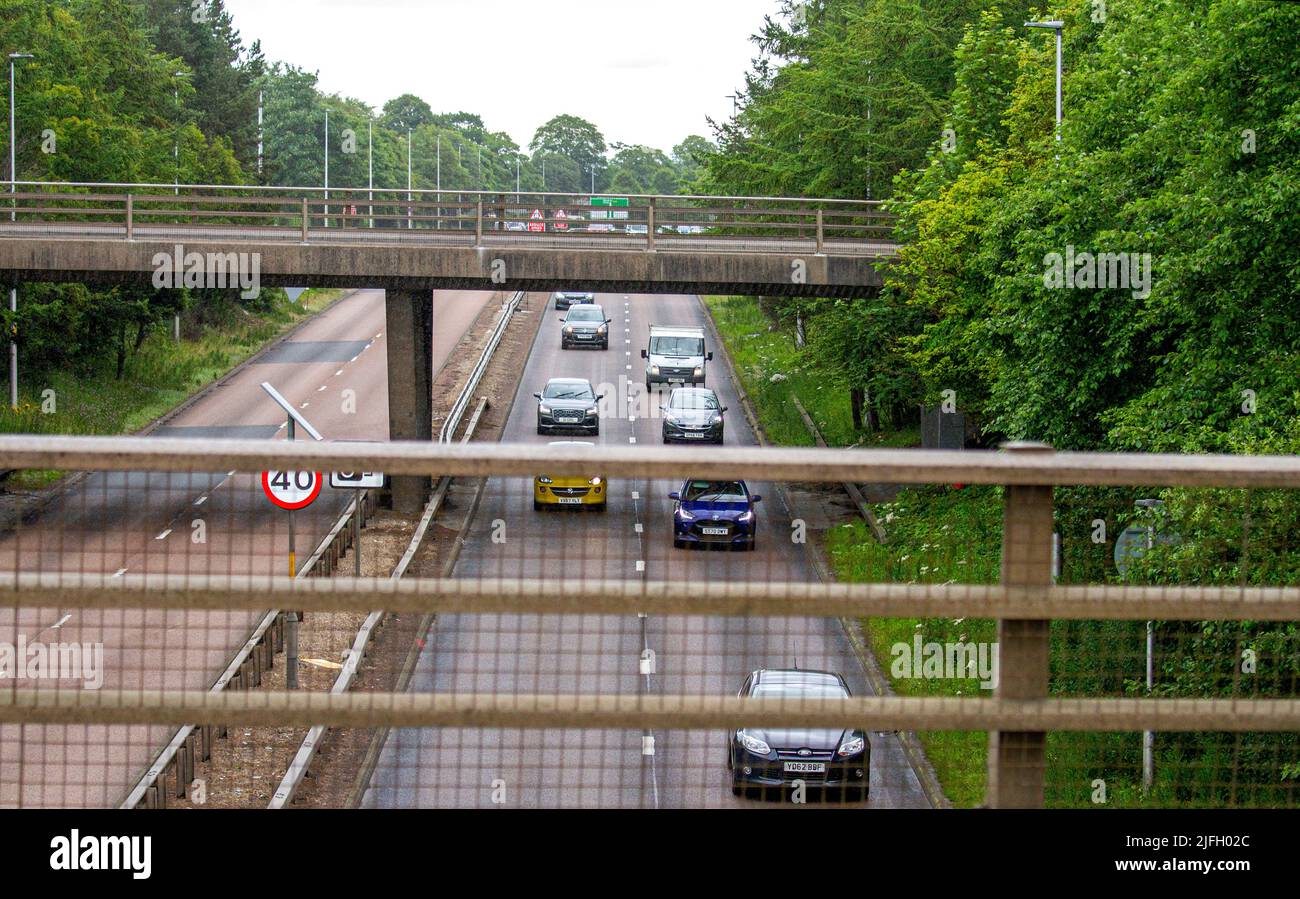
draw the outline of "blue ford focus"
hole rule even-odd
[[[674,546],[680,548],[694,545],[709,546],[738,547],[748,550],[754,550],[756,531],[755,505],[762,499],[760,495],[750,493],[744,481],[713,481],[697,479],[687,479],[679,491],[674,491],[668,496],[675,501],[673,516],[673,530]]]

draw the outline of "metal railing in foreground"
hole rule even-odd
[[[999,452],[749,449],[578,448],[562,457],[550,457],[547,446],[394,444],[378,447],[213,440],[204,446],[161,439],[0,437],[0,467],[177,471],[311,468],[451,476],[531,476],[543,461],[552,474],[583,474],[595,459],[610,477],[667,478],[682,474],[783,482],[857,482],[1005,484],[1000,585],[747,583],[597,582],[557,585],[525,580],[309,580],[171,575],[110,577],[18,572],[0,577],[0,607],[228,609],[268,607],[478,613],[500,612],[852,617],[938,615],[996,617],[1002,669],[994,698],[884,696],[796,702],[721,696],[641,695],[207,693],[196,691],[104,690],[94,692],[15,690],[0,693],[0,722],[109,724],[194,722],[339,727],[411,727],[717,729],[767,725],[989,731],[988,804],[999,808],[1043,805],[1048,731],[1300,731],[1298,698],[1050,698],[1048,627],[1051,619],[1300,620],[1300,587],[1053,585],[1053,486],[1070,485],[1300,488],[1300,458],[1055,453],[1040,444],[1014,444]]]

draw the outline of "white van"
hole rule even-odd
[[[705,351],[704,328],[687,326],[661,326],[651,325],[649,335],[648,347],[640,352],[645,362],[645,383],[648,390],[655,384],[705,384],[705,364],[713,359],[713,354]]]

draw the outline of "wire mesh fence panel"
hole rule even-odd
[[[606,439],[621,417],[599,414],[602,436],[545,435],[495,446],[296,444],[265,440],[280,431],[167,433],[160,439],[0,438],[8,476],[0,548],[0,798],[4,806],[726,807],[971,805],[1293,807],[1297,800],[1296,589],[1291,567],[1294,490],[1239,485],[1261,475],[1209,456],[1224,487],[1207,486],[1192,469],[1167,471],[1151,487],[1103,462],[1049,453],[946,453],[621,446]],[[430,477],[423,517],[388,509],[385,492],[330,487],[330,471],[364,470]],[[544,423],[528,408],[507,438]],[[845,498],[844,482],[858,483],[866,511]],[[1033,486],[1073,477],[1086,486]]]

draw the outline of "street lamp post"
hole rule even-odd
[[[1143,791],[1150,792],[1154,779],[1154,731],[1144,730],[1143,735],[1142,763],[1143,767]],[[1149,697],[1153,691],[1154,679],[1154,621],[1149,619],[1146,623],[1145,669],[1146,692]],[[1151,518],[1156,510],[1164,506],[1164,501],[1157,499],[1137,499],[1134,504],[1148,511],[1148,519],[1146,525],[1146,548],[1149,554],[1154,544],[1154,524]]]
[[[1064,23],[1059,19],[1039,22],[1024,22],[1025,27],[1052,29],[1055,33],[1056,57],[1056,125],[1055,138],[1059,143],[1061,139],[1062,109],[1062,32]]]
[[[408,213],[408,230],[412,228],[412,210],[411,206],[412,198],[412,152],[411,148],[412,140],[412,131],[408,128],[407,140],[408,148],[407,172],[408,176],[408,188],[407,197],[408,205],[407,209]]]
[[[34,58],[32,54],[20,53],[9,53],[8,57],[10,61],[9,119],[10,177],[10,195],[16,194],[16,172],[15,67],[17,60]],[[9,374],[11,407],[16,409],[18,404],[18,351],[16,342],[13,338],[16,334],[16,319],[11,331],[10,350],[10,370]],[[16,284],[10,289],[10,311],[16,318],[17,306],[17,293]],[[13,197],[11,208],[11,222],[16,221],[16,197]]]
[[[174,97],[176,117],[174,140],[174,194],[179,196],[179,137],[180,119],[179,86],[177,82],[174,86]],[[189,72],[178,71],[173,73],[173,78],[180,79],[192,77]]]
[[[368,227],[373,229],[373,122],[368,122]]]
[[[329,209],[328,203],[329,197],[329,109],[325,109],[324,138],[324,227],[329,228],[329,221],[328,217]]]

